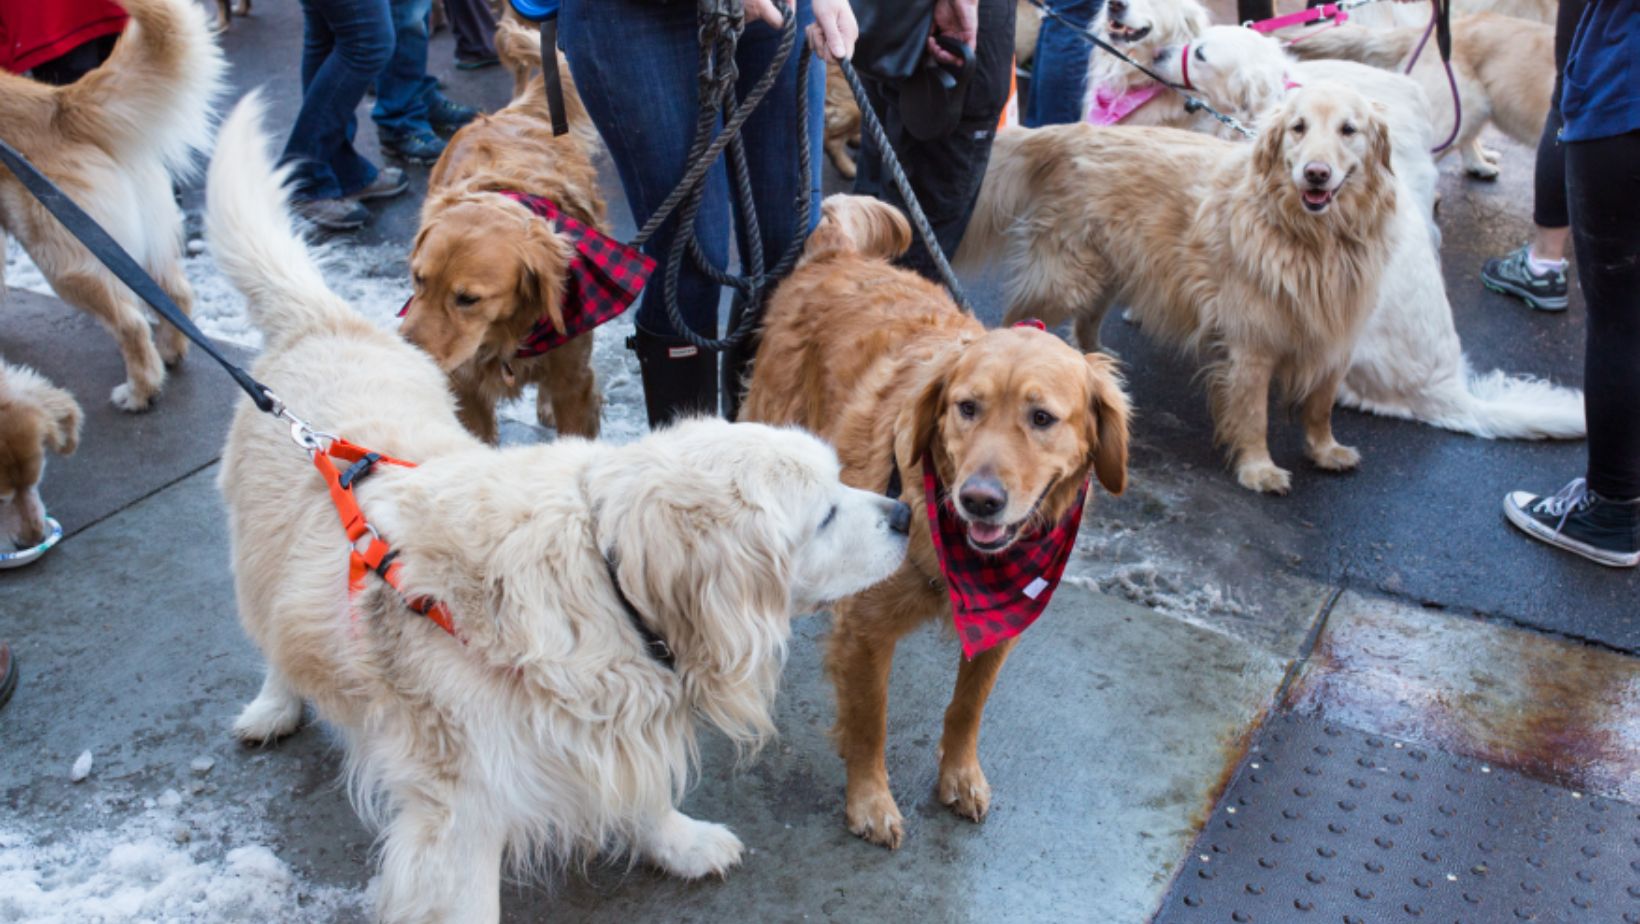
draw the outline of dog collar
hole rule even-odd
[[[649,627],[636,607],[625,593],[618,577],[618,561],[612,552],[604,556],[606,567],[610,582],[621,605],[633,627],[643,641],[646,653],[654,660],[671,670],[676,671],[675,655],[669,643],[658,633]]]
[[[1159,83],[1148,83],[1140,87],[1123,89],[1103,84],[1095,87],[1084,121],[1096,125],[1117,125],[1167,89]]]
[[[1181,74],[1184,89],[1195,90],[1189,76],[1190,43],[1186,43],[1183,47],[1181,54]]]

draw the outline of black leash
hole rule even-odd
[[[1233,117],[1218,111],[1203,98],[1190,92],[1183,86],[1172,83],[1150,68],[1138,62],[1115,46],[1101,39],[1097,34],[1062,15],[1042,0],[1029,0],[1034,6],[1090,44],[1128,64],[1154,81],[1177,92],[1184,98],[1186,112],[1204,112],[1219,122],[1246,137],[1256,137],[1257,133]]]
[[[223,368],[247,394],[260,410],[278,416],[286,416],[283,404],[271,391],[242,368],[228,360],[128,253],[86,212],[8,143],[0,139],[0,160],[35,198],[94,256],[166,321],[174,326]]]
[[[543,77],[554,137],[568,133],[567,111],[565,106],[561,76],[559,69],[557,42],[557,16],[541,19],[539,26],[540,46],[543,64]]]
[[[659,634],[648,626],[640,613],[624,591],[618,577],[617,562],[612,553],[605,556],[605,564],[610,581],[618,600],[636,631],[642,640],[647,654],[653,659],[671,670],[676,672],[675,654],[668,642]]]

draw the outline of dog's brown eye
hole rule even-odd
[[[972,419],[978,414],[978,406],[976,402],[972,400],[964,400],[957,403],[957,408],[960,415],[965,419]]]
[[[1032,424],[1039,429],[1046,429],[1059,421],[1053,414],[1039,409],[1033,412],[1031,418]]]
[[[1296,135],[1302,135],[1306,129],[1306,123],[1301,120],[1292,125],[1291,131]]]
[[[424,277],[420,274],[415,274],[413,277],[413,282],[416,287],[419,288],[423,287],[425,283]]]
[[[1345,122],[1341,128],[1341,134],[1345,136],[1352,136],[1357,132],[1357,128],[1351,123]]]
[[[458,306],[463,307],[470,307],[478,303],[480,299],[476,296],[468,294],[458,294],[455,299]]]

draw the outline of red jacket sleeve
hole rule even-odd
[[[86,42],[122,31],[127,17],[122,8],[109,0],[0,0],[0,69],[21,73],[60,56]]]

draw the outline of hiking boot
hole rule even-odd
[[[375,181],[348,197],[356,202],[395,197],[405,192],[410,187],[404,170],[391,166],[381,168]]]
[[[1481,279],[1486,288],[1497,293],[1518,297],[1532,308],[1547,311],[1564,311],[1568,304],[1568,286],[1565,264],[1542,273],[1534,272],[1530,265],[1530,245],[1523,246],[1501,258],[1491,258],[1486,261],[1481,272]]]
[[[370,213],[358,202],[344,198],[294,200],[291,208],[300,217],[316,227],[329,231],[351,231],[362,227],[368,219]]]
[[[474,71],[499,66],[500,62],[499,57],[493,54],[467,58],[458,56],[455,65],[458,70],[467,71]]]
[[[452,134],[475,119],[479,113],[478,109],[456,103],[441,94],[436,94],[428,107],[427,117],[434,131],[443,135]]]
[[[1588,488],[1585,478],[1577,478],[1555,495],[1541,497],[1522,491],[1512,492],[1504,498],[1504,512],[1509,521],[1532,537],[1610,567],[1634,567],[1640,564],[1640,499],[1616,501],[1602,497]]]
[[[422,165],[434,165],[445,150],[445,141],[431,132],[408,132],[402,133],[379,129],[378,136],[381,148],[385,154],[410,163]]]

